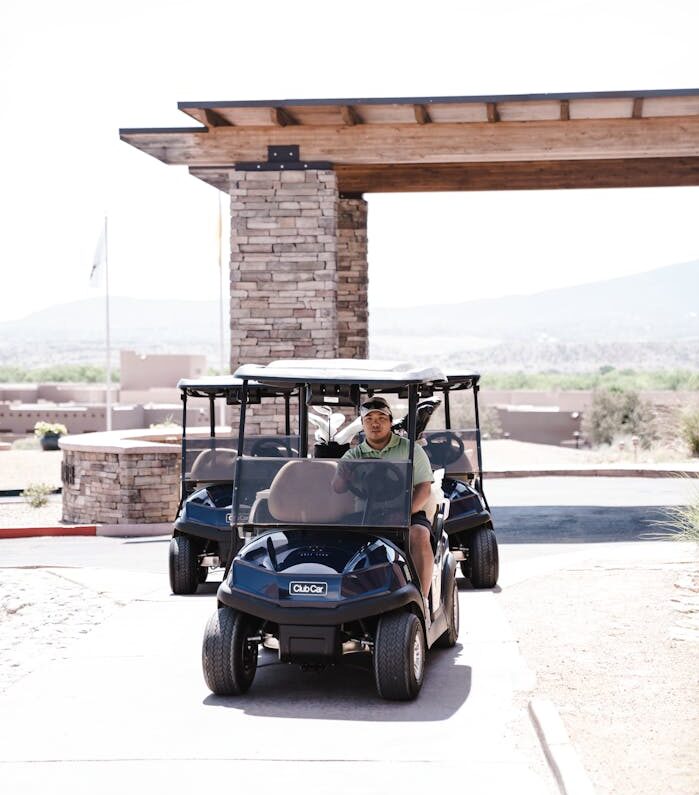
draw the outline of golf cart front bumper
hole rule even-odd
[[[413,603],[422,611],[422,601],[419,590],[414,583],[406,580],[403,570],[398,564],[383,564],[349,574],[281,574],[236,559],[228,577],[218,589],[218,603],[255,617],[281,625],[335,626],[387,613]]]

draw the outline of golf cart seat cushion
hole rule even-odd
[[[334,460],[320,459],[290,460],[278,471],[271,484],[268,502],[269,511],[278,522],[331,523],[337,521],[354,510],[354,498],[349,492],[339,494],[334,491],[332,485],[337,469],[337,464]]]
[[[191,468],[189,479],[198,482],[232,481],[234,476],[234,465],[236,457],[236,453],[233,449],[215,448],[211,450],[204,450],[196,458]]]

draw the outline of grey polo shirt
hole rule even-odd
[[[346,460],[368,458],[407,461],[409,452],[409,440],[396,434],[392,433],[387,445],[380,450],[375,450],[365,441],[347,451],[341,458]],[[415,443],[413,469],[413,487],[425,482],[432,483],[433,479],[431,464],[427,455],[420,445]]]

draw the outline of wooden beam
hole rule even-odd
[[[363,122],[359,114],[353,106],[349,105],[340,106],[340,112],[343,123],[348,126],[352,126],[363,123]]]
[[[487,117],[489,123],[494,123],[500,121],[500,119],[496,103],[492,102],[487,104]]]
[[[207,108],[203,110],[207,127],[233,126],[231,122],[215,110]]]
[[[643,98],[635,98],[633,104],[632,118],[637,119],[642,118],[643,112]]]
[[[432,120],[427,109],[425,105],[419,104],[415,104],[414,109],[416,122],[419,124],[429,124]]]
[[[340,191],[349,193],[511,190],[617,188],[673,186],[699,186],[699,157],[689,158],[639,158],[627,160],[616,160],[490,163],[411,165],[376,166],[372,165],[339,165],[335,167]],[[196,169],[189,169],[197,176]]]
[[[270,109],[271,118],[271,122],[273,125],[283,127],[291,125],[297,125],[297,121],[293,117],[286,108],[278,107],[274,107]]]
[[[566,121],[570,120],[569,100],[560,100],[560,118],[562,121]]]
[[[444,163],[538,161],[699,156],[699,116],[664,118],[571,120],[563,126],[558,120],[529,122],[400,124],[322,125],[296,125],[292,127],[255,127],[245,126],[217,127],[207,132],[128,130],[121,131],[121,139],[167,163],[204,166],[249,161],[266,161],[268,145],[298,144],[305,160],[349,164]]]

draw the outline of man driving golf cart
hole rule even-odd
[[[422,596],[427,604],[434,562],[430,536],[432,524],[424,509],[429,500],[433,481],[432,470],[429,459],[420,446],[414,448],[413,477],[409,543],[419,577]],[[354,460],[362,458],[407,460],[409,452],[409,440],[392,432],[393,415],[388,402],[382,396],[374,396],[360,405],[360,414],[365,440],[343,454],[342,460]],[[338,493],[344,493],[350,489],[350,474],[340,465],[333,481],[333,489]]]

